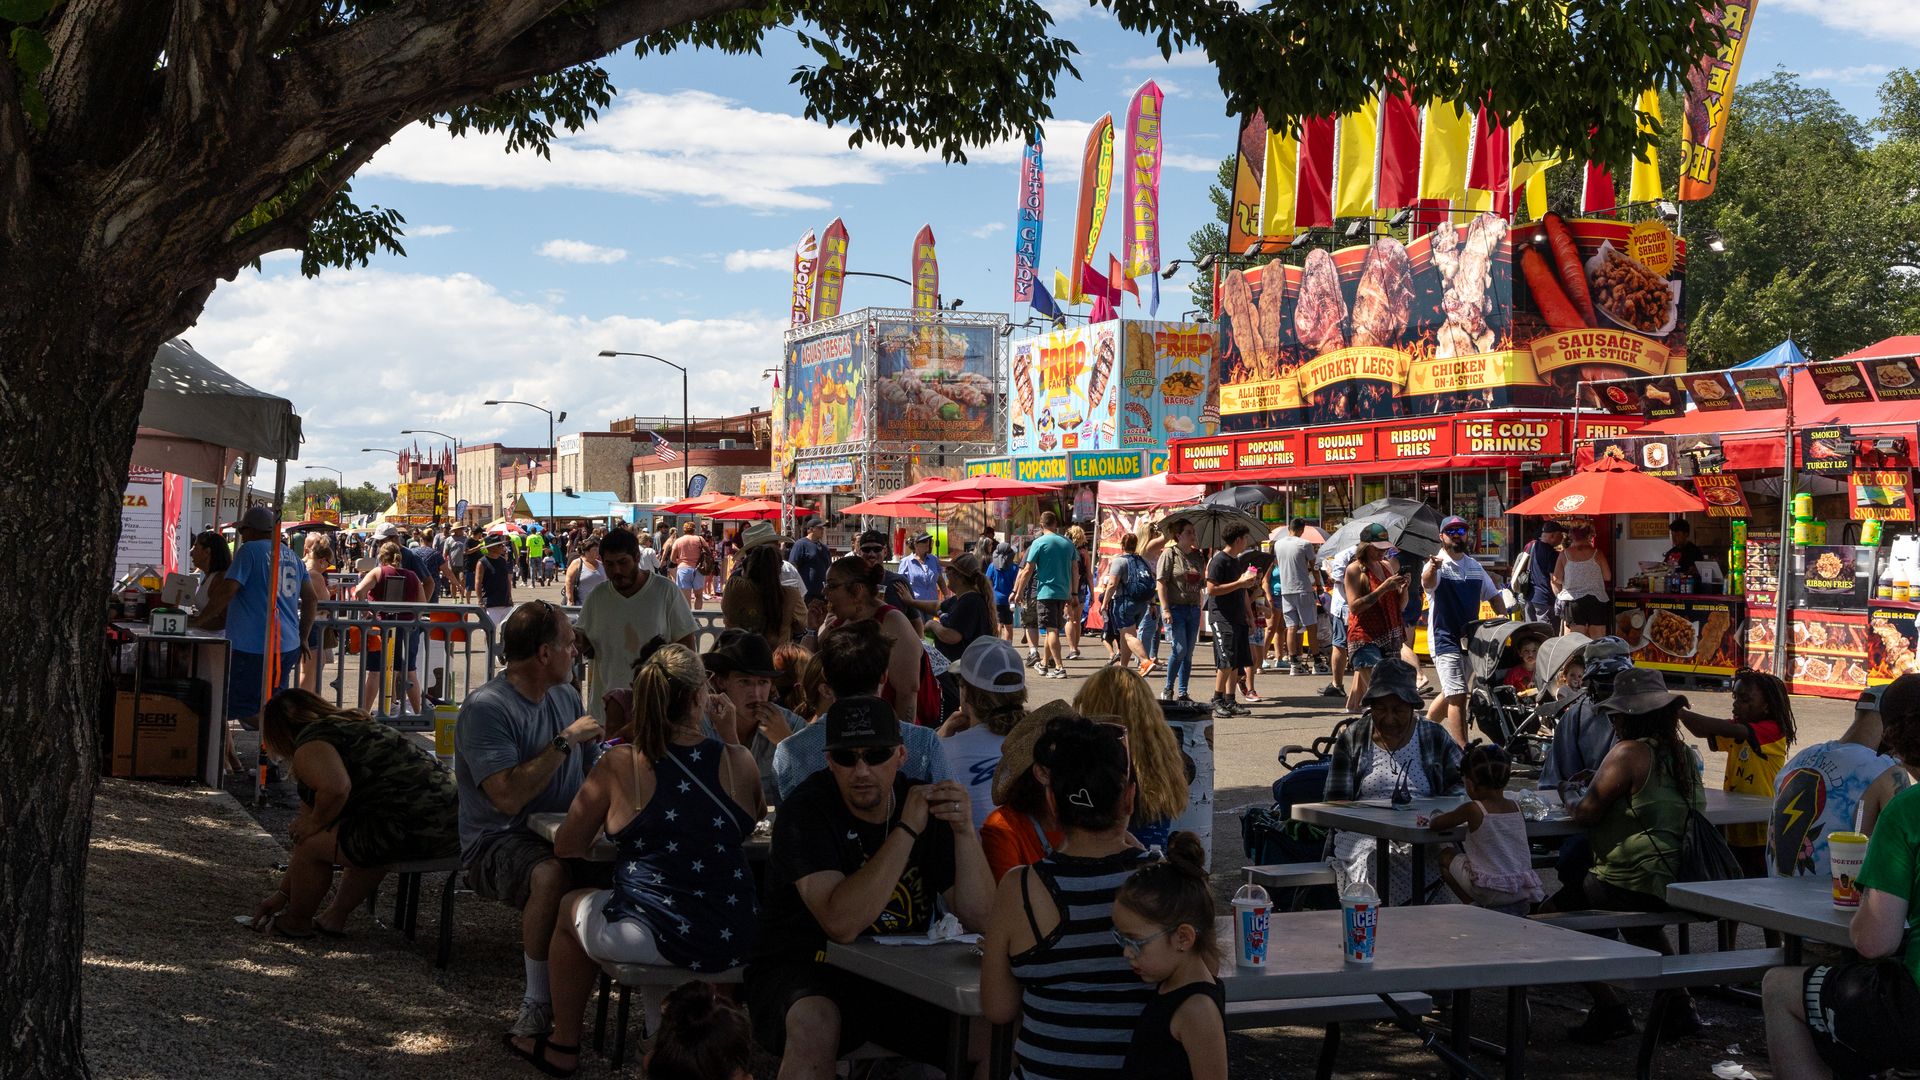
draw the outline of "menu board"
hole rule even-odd
[[[1864,609],[1872,593],[1873,548],[1822,545],[1802,547],[1802,599],[1810,607]]]
[[[1784,409],[1788,401],[1778,375],[1770,372],[1762,373],[1734,373],[1735,387],[1745,408],[1750,411]]]
[[[1870,520],[1910,522],[1915,520],[1912,489],[1912,473],[1906,470],[1862,470],[1849,473],[1850,517],[1854,520]]]
[[[1740,402],[1733,392],[1724,373],[1685,375],[1684,380],[1691,398],[1699,410],[1707,412],[1730,410],[1740,407]]]
[[[1800,435],[1801,445],[1801,469],[1808,473],[1835,474],[1849,472],[1853,468],[1854,448],[1849,428],[1844,424],[1802,428]]]
[[[1869,684],[1868,618],[1865,614],[1796,609],[1790,616],[1786,682],[1793,693],[1844,698],[1855,696]],[[1749,609],[1749,627],[1746,637],[1748,665],[1759,672],[1775,673],[1773,661],[1777,612],[1774,608]]]
[[[1693,482],[1697,494],[1706,505],[1706,512],[1709,517],[1743,519],[1749,517],[1749,509],[1740,479],[1736,475],[1715,473],[1695,476]]]
[[[1781,534],[1777,531],[1766,532],[1748,531],[1744,570],[1745,593],[1750,603],[1775,604],[1778,588],[1778,563]]]
[[[1916,640],[1916,623],[1920,621],[1920,609],[1912,605],[1893,606],[1875,603],[1870,606],[1867,637],[1870,683],[1881,684],[1907,674],[1920,674],[1920,644]]]
[[[1830,362],[1810,365],[1806,370],[1823,402],[1832,405],[1867,402],[1872,398],[1858,362]]]
[[[1909,400],[1920,400],[1920,359],[1912,357],[1903,357],[1863,361],[1863,366],[1874,387],[1876,394],[1881,401]]]
[[[1731,676],[1742,664],[1745,652],[1740,638],[1743,604],[1738,598],[1704,596],[1655,600],[1616,600],[1614,630],[1633,647],[1634,664],[1666,671]]]

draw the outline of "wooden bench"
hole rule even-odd
[[[457,856],[442,859],[393,864],[386,868],[397,880],[394,902],[393,926],[409,941],[415,940],[422,880],[426,874],[444,873],[448,875],[441,892],[440,915],[437,939],[435,966],[444,969],[450,961],[453,920],[454,897],[464,865]],[[378,895],[377,885],[366,901],[369,912],[375,911]]]
[[[638,988],[642,993],[643,999],[641,1040],[649,1037],[651,1027],[644,999],[649,990],[661,995],[690,980],[697,979],[720,985],[739,985],[743,983],[744,966],[713,973],[695,972],[690,969],[670,966],[601,962],[598,999],[595,1012],[594,1047],[596,1052],[604,1053],[609,999],[617,986],[618,1001],[615,1022],[613,1051],[609,1058],[609,1069],[618,1070],[624,1063],[630,1015],[631,993]],[[848,1061],[897,1056],[870,1042],[854,1050],[841,1059]]]
[[[1293,888],[1336,884],[1336,878],[1331,865],[1325,861],[1315,861],[1245,866],[1247,882],[1269,888]]]
[[[1226,1006],[1226,1028],[1231,1031],[1283,1026],[1319,1026],[1325,1028],[1315,1074],[1321,1080],[1331,1078],[1340,1043],[1340,1023],[1395,1020],[1395,1010],[1376,995],[1355,995],[1271,1001],[1229,1001]],[[1433,1000],[1426,993],[1401,993],[1392,995],[1393,1002],[1417,1017],[1433,1011]]]
[[[1636,1076],[1641,1080],[1650,1080],[1653,1060],[1658,1046],[1666,1008],[1675,992],[1692,987],[1733,985],[1758,980],[1769,970],[1785,963],[1784,949],[1776,947],[1700,953],[1686,953],[1662,958],[1661,975],[1621,981],[1618,985],[1636,989],[1653,989],[1655,994],[1643,1031],[1636,1061]]]

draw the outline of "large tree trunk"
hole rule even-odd
[[[88,1076],[82,1050],[80,976],[86,855],[96,774],[96,719],[104,658],[103,631],[124,486],[136,423],[152,357],[168,334],[150,299],[129,304],[101,282],[132,283],[101,266],[86,266],[76,228],[69,236],[45,235],[32,260],[0,253],[0,416],[0,592],[0,777],[0,900],[0,1079]]]

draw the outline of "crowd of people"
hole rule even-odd
[[[913,1001],[823,961],[826,945],[873,934],[983,933],[982,1006],[991,1021],[1022,1024],[1014,1055],[1022,1077],[1226,1075],[1224,1009],[1204,852],[1173,824],[1188,808],[1192,768],[1162,710],[1187,698],[1201,611],[1207,611],[1215,650],[1214,716],[1239,716],[1261,670],[1323,675],[1355,716],[1336,728],[1323,798],[1390,800],[1462,793],[1467,801],[1430,823],[1467,837],[1415,880],[1409,851],[1390,852],[1387,902],[1456,900],[1500,911],[1664,911],[1690,815],[1704,805],[1699,750],[1726,755],[1725,789],[1774,799],[1772,822],[1728,832],[1731,854],[1747,875],[1826,875],[1828,835],[1855,828],[1871,836],[1854,936],[1859,959],[1773,972],[1765,984],[1770,1048],[1783,1075],[1846,1074],[1914,1061],[1915,956],[1898,959],[1920,872],[1920,676],[1868,693],[1840,739],[1799,747],[1790,696],[1773,675],[1740,671],[1727,718],[1702,713],[1583,616],[1583,536],[1549,522],[1513,577],[1531,614],[1541,574],[1562,633],[1527,648],[1507,684],[1528,688],[1553,726],[1540,779],[1584,829],[1561,848],[1552,892],[1534,868],[1505,748],[1465,742],[1463,631],[1497,587],[1467,552],[1465,521],[1443,520],[1441,553],[1405,569],[1383,529],[1365,528],[1351,552],[1316,552],[1297,518],[1268,539],[1271,565],[1246,558],[1255,536],[1230,524],[1207,553],[1188,524],[1129,535],[1101,566],[1078,529],[1046,514],[1026,543],[991,534],[944,560],[926,534],[909,538],[895,567],[888,536],[869,531],[837,558],[817,525],[789,545],[763,522],[715,540],[697,530],[577,532],[542,548],[578,617],[545,600],[513,603],[520,553],[500,538],[377,536],[354,597],[401,605],[465,591],[497,610],[501,672],[462,698],[452,774],[409,738],[299,687],[234,705],[293,776],[301,800],[287,872],[255,912],[262,930],[290,939],[340,935],[387,865],[457,852],[476,893],[519,909],[524,983],[507,1049],[549,1076],[578,1067],[583,1010],[602,962],[683,967],[690,982],[668,998],[656,1050],[741,1071],[753,1050],[780,1058],[780,1077],[822,1077],[867,1042],[931,1064],[946,1059],[945,1025]],[[197,622],[235,633],[235,667],[269,661],[243,649],[277,618],[286,686],[304,651],[328,647],[312,630],[333,553],[324,537],[271,574],[271,520],[243,516],[237,549],[215,533],[195,539],[194,562],[206,574]],[[1028,707],[1028,680],[1061,672],[1097,604],[1111,657],[1069,701]],[[1569,1036],[1594,1043],[1634,1031],[1634,1019],[1612,987],[1591,985],[1593,1007]],[[1375,839],[1334,831],[1326,852],[1362,880],[1377,874]],[[1435,686],[1426,692],[1406,634],[1414,611],[1426,618]],[[717,599],[723,630],[703,648],[693,610]],[[699,978],[739,968],[746,979],[738,1001]],[[1690,1000],[1674,996],[1664,1030],[1698,1026]],[[565,815],[551,842],[530,826],[539,813]],[[1660,929],[1637,928],[1628,940],[1667,952]],[[616,850],[610,862],[585,858],[602,835]]]

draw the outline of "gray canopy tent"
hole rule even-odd
[[[275,507],[277,516],[284,495],[285,463],[297,458],[302,424],[289,401],[248,386],[193,349],[185,340],[173,339],[156,351],[142,409],[132,463],[223,485],[235,460],[244,458],[250,473],[255,462],[265,458],[276,461]]]

